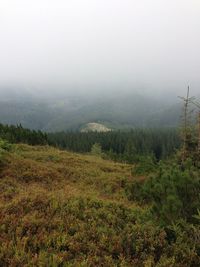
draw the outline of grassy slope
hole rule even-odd
[[[128,266],[132,263],[140,261],[137,257],[131,259],[131,248],[124,243],[129,234],[129,229],[135,220],[138,213],[142,215],[144,210],[130,203],[125,196],[124,185],[128,180],[132,179],[130,172],[131,166],[115,163],[91,156],[81,155],[60,151],[50,147],[31,147],[27,145],[15,145],[12,150],[7,156],[7,161],[1,169],[0,176],[0,266],[118,266]]]
[[[53,192],[54,193],[66,190],[70,195],[72,194],[76,196],[88,196],[105,199],[127,201],[123,189],[123,182],[128,179],[132,179],[131,174],[131,166],[107,161],[95,156],[77,154],[63,151],[50,147],[33,147],[26,145],[15,145],[12,155],[9,156],[9,164],[6,165],[3,170],[1,176],[5,177],[7,176],[13,179],[20,184],[20,188],[28,190],[30,188],[37,185],[48,192]]]
[[[180,239],[173,243],[169,242],[166,231],[158,225],[156,218],[152,217],[148,207],[141,207],[128,200],[126,194],[126,187],[134,178],[131,174],[131,166],[104,160],[93,156],[77,154],[61,151],[51,147],[33,147],[26,145],[14,145],[11,151],[4,155],[6,162],[0,164],[0,265],[5,267],[24,266],[53,266],[89,266],[94,267],[98,266],[109,267],[116,266],[123,267],[127,266],[148,267],[179,267],[198,266],[193,263],[197,256],[192,247],[187,244],[188,237]]]

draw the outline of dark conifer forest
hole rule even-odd
[[[114,160],[122,161],[130,163],[139,160],[140,156],[153,156],[158,161],[162,159],[165,159],[174,153],[180,146],[180,141],[179,130],[175,128],[156,128],[152,129],[138,129],[127,131],[112,131],[104,133],[92,132],[83,133],[79,132],[68,132],[52,133],[48,134],[48,139],[49,143],[53,145],[62,149],[65,149],[76,152],[86,153],[91,151],[93,144],[98,143],[101,147],[103,152],[109,157]]]
[[[0,137],[11,143],[25,143],[31,145],[46,145],[48,144],[63,149],[74,152],[85,153],[90,153],[94,144],[99,144],[101,148],[102,153],[104,156],[113,160],[130,163],[139,161],[140,157],[146,156],[150,156],[154,157],[156,161],[167,158],[173,154],[180,146],[181,141],[180,138],[179,130],[175,128],[170,128],[138,129],[127,131],[112,131],[104,133],[94,132],[69,132],[45,133],[41,131],[31,130],[24,128],[20,125],[15,126],[13,125],[6,125],[0,124]]]
[[[24,128],[20,125],[14,126],[16,125],[6,125],[0,124],[0,136],[1,138],[6,140],[11,143],[24,143],[32,145],[44,145],[48,143],[47,136],[48,135],[40,131],[32,130]]]

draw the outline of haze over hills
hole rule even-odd
[[[144,96],[144,94],[134,93],[129,92],[112,94],[113,93],[98,95],[100,94],[91,94],[86,96],[83,94],[76,95],[62,94],[54,95],[52,98],[50,94],[43,95],[34,94],[30,91],[9,90],[6,92],[1,91],[0,108],[0,122],[6,124],[22,124],[22,126],[33,129],[38,129],[46,131],[79,130],[83,128],[88,123],[94,122],[102,124],[111,129],[123,129],[139,127],[156,127],[177,126],[180,121],[181,107],[180,102],[176,97],[166,98],[165,96],[155,97],[148,94]]]
[[[2,0],[0,8],[0,33],[1,39],[0,60],[0,123],[20,123],[25,127],[47,131],[78,130],[88,123],[94,122],[102,124],[109,128],[120,128],[168,126],[174,126],[179,123],[181,108],[179,108],[177,96],[184,95],[189,83],[195,96],[199,92],[200,78],[199,74],[200,64],[199,48],[200,44],[200,18],[199,13],[200,7],[198,1],[169,0],[161,1],[154,0],[132,1],[113,0],[107,1],[88,0],[62,1],[35,0],[28,4],[26,0],[13,1]]]
[[[200,107],[192,95],[200,99],[200,52],[200,0],[144,0],[140,1],[126,0],[58,0],[0,0],[0,7],[0,222],[0,267],[48,266],[53,267],[126,267],[200,267]],[[181,99],[177,96],[187,97]]]

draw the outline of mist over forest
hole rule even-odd
[[[25,127],[33,129],[37,129],[45,131],[80,130],[85,124],[93,122],[100,123],[112,129],[128,129],[140,127],[167,127],[178,126],[181,119],[180,115],[182,111],[181,104],[177,97],[166,95],[161,96],[150,93],[146,94],[138,92],[133,92],[129,91],[125,92],[120,91],[85,94],[81,93],[77,94],[60,92],[48,94],[47,91],[43,96],[42,94],[26,90],[7,90],[1,91],[0,110],[0,122],[7,124],[20,124]]]
[[[37,0],[28,4],[26,0],[15,1],[11,0],[7,1],[3,0],[0,5],[0,33],[1,37],[0,58],[0,122],[11,124],[21,124],[25,127],[46,131],[79,130],[87,123],[100,123],[112,129],[119,129],[141,127],[156,127],[177,126],[180,121],[181,109],[177,95],[185,95],[188,85],[191,85],[191,94],[198,97],[200,82],[199,74],[200,64],[199,48],[200,44],[200,26],[199,5],[198,1],[177,0],[173,1],[128,1],[95,1],[87,0],[83,2],[79,0],[69,1],[41,1]]]
[[[200,71],[200,0],[25,0],[0,0],[0,266],[7,267],[43,266],[58,267],[200,267]]]
[[[181,110],[177,96],[186,94],[187,86],[190,85],[192,95],[199,96],[200,78],[199,74],[200,64],[200,29],[199,2],[195,0],[157,1],[133,1],[129,0],[93,1],[89,0],[83,1],[55,1],[39,0],[29,3],[24,0],[2,0],[0,6],[0,34],[1,38],[0,57],[0,122],[11,124],[21,124],[25,127],[47,131],[78,130],[87,123],[101,123],[114,129],[119,129],[139,127],[155,127],[178,126]]]

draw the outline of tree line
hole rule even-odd
[[[149,155],[153,155],[156,160],[164,159],[168,157],[176,151],[180,146],[180,139],[178,130],[174,128],[164,128],[160,129],[157,128],[153,129],[136,129],[124,132],[125,131],[112,131],[103,133],[93,132],[64,132],[52,133],[48,134],[48,140],[50,144],[59,148],[81,153],[86,153],[91,152],[93,146],[97,144],[101,147],[103,153],[110,157],[111,159],[129,162],[131,163],[137,161],[139,157]]]
[[[69,132],[45,133],[41,131],[32,130],[24,128],[20,125],[15,126],[13,125],[6,125],[0,124],[0,138],[4,139],[11,143],[24,143],[32,145],[49,145],[75,152],[82,153],[88,153],[92,151],[93,146],[98,145],[100,148],[103,155],[113,160],[132,163],[138,161],[143,156],[153,156],[158,161],[167,158],[176,151],[180,146],[180,139],[178,130],[174,128],[150,129],[136,129],[128,131],[113,131],[104,133],[92,132]]]
[[[37,131],[24,128],[20,125],[14,126],[16,125],[6,125],[0,124],[0,138],[4,139],[11,143],[25,143],[31,145],[44,145],[48,144],[47,134],[42,132],[43,131]]]

